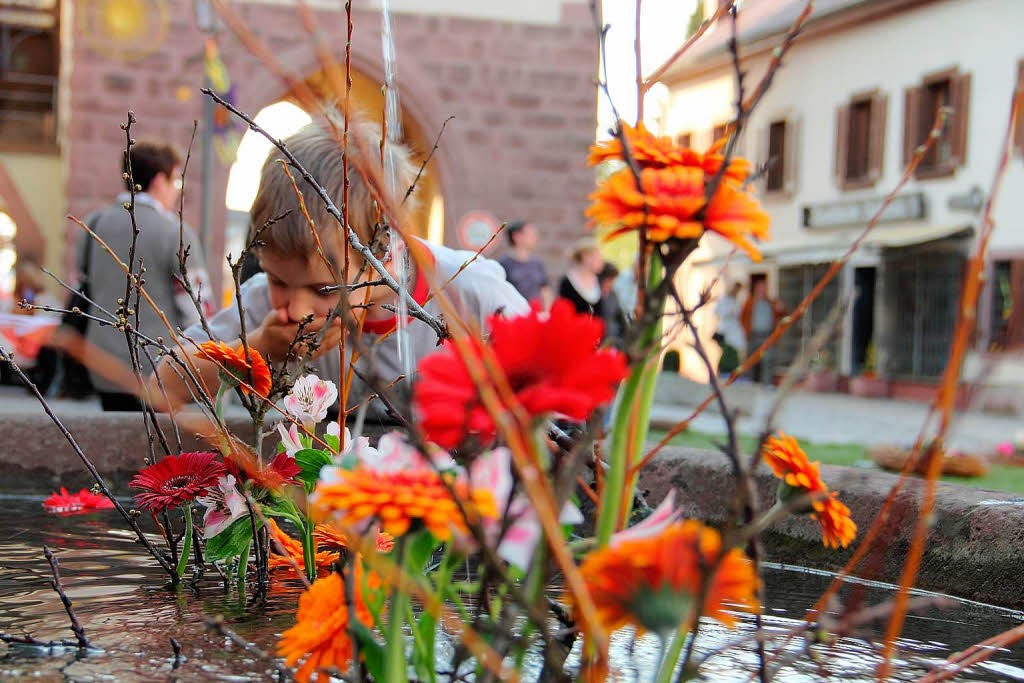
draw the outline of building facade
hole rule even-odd
[[[891,380],[890,392],[900,396],[918,393],[942,373],[948,356],[966,262],[980,229],[981,212],[995,172],[1008,119],[1012,93],[1024,77],[1024,46],[1018,36],[1024,21],[1024,3],[1009,0],[830,0],[819,2],[738,142],[739,153],[768,167],[758,181],[761,202],[772,218],[772,239],[763,245],[764,262],[753,263],[738,255],[726,260],[727,245],[709,236],[702,246],[702,265],[690,273],[692,291],[728,263],[726,281],[767,278],[770,290],[790,311],[808,294],[833,261],[841,257],[903,176],[914,153],[927,138],[941,106],[950,114],[942,133],[856,254],[800,321],[781,339],[776,358],[782,368],[794,359],[841,297],[853,296],[852,306],[818,363],[849,378],[872,373]],[[993,216],[996,224],[968,375],[987,367],[989,384],[1012,384],[1023,380],[1016,354],[1024,343],[1024,140],[1021,133]],[[734,114],[735,87],[726,20],[710,30],[664,78],[672,95],[663,130],[701,149],[720,135]],[[773,51],[805,4],[802,0],[766,0],[740,9],[740,49],[748,90],[762,78]],[[707,313],[703,324],[711,330],[716,322]]]
[[[444,122],[451,117],[422,182],[425,205],[417,231],[432,238],[456,246],[475,246],[495,223],[524,217],[542,227],[543,252],[554,263],[563,256],[559,247],[584,229],[583,209],[594,179],[584,160],[596,126],[597,47],[588,5],[581,0],[533,0],[513,5],[494,1],[425,3],[395,0],[392,4],[398,86],[404,127],[419,159],[426,159]],[[196,120],[203,120],[204,57],[208,35],[197,26],[197,12],[208,3],[185,0],[13,0],[0,9],[0,209],[11,218],[0,225],[0,251],[63,273],[71,267],[68,249],[78,229],[63,217],[68,213],[80,217],[112,200],[121,186],[119,162],[125,134],[119,127],[130,109],[136,114],[135,136],[171,142],[185,150]],[[293,0],[237,0],[229,4],[283,71],[332,98],[313,40]],[[355,0],[352,52],[355,108],[374,118],[381,116],[383,69],[380,2]],[[288,88],[227,29],[214,36],[238,106],[252,115],[277,102],[293,100]],[[222,149],[214,158],[208,186],[212,207],[204,238],[211,263],[223,263],[228,222],[241,220],[227,211],[224,198],[233,157]],[[336,59],[343,65],[346,23],[343,0],[312,0],[313,24]],[[195,150],[186,181],[185,220],[200,229],[202,150]]]

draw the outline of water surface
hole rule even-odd
[[[49,584],[49,570],[41,548],[48,544],[60,558],[63,583],[90,640],[100,651],[89,653],[0,645],[0,680],[34,677],[46,680],[256,680],[274,677],[274,666],[205,628],[205,619],[222,614],[230,628],[265,651],[274,651],[278,634],[291,625],[301,585],[297,581],[274,580],[266,605],[245,605],[233,589],[226,592],[217,576],[210,576],[196,589],[166,590],[161,571],[124,528],[113,509],[89,515],[61,517],[42,512],[42,497],[0,497],[0,632],[30,636],[43,640],[73,638],[61,603]],[[968,601],[950,599],[951,607],[941,609],[933,605],[908,617],[894,679],[913,680],[958,650],[1022,623],[1024,614]],[[795,639],[776,661],[784,664],[775,681],[870,680],[878,660],[878,645],[871,643],[885,624],[866,625],[862,638],[845,638],[830,647],[816,646],[816,664],[799,655],[802,641]],[[830,574],[774,566],[766,571],[767,604],[766,625],[770,636],[792,629],[829,583]],[[651,636],[636,639],[626,630],[613,637],[612,657],[624,680],[649,680],[658,652],[658,642]],[[702,669],[707,681],[747,681],[757,660],[750,641],[709,658]],[[970,670],[958,680],[1001,681],[1024,680],[1024,645],[1019,645]],[[712,622],[704,624],[696,652],[700,657],[751,634],[754,626],[746,616],[734,632]],[[868,605],[881,603],[892,598],[891,586],[874,584],[861,586]],[[184,660],[176,667],[169,638],[180,641]],[[534,662],[523,670],[527,679],[538,670]],[[852,586],[840,595],[851,600]]]

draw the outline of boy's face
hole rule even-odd
[[[269,295],[272,307],[286,313],[289,321],[295,323],[310,315],[319,318],[325,318],[338,303],[340,292],[323,292],[322,288],[335,285],[335,279],[327,265],[319,256],[314,255],[308,258],[297,256],[284,256],[269,249],[262,249],[259,258],[262,269],[267,275]]]

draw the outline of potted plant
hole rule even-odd
[[[827,350],[823,348],[811,362],[809,371],[803,387],[808,391],[833,393],[837,391],[839,382],[839,375],[836,370],[832,354]]]
[[[889,379],[877,375],[877,360],[875,347],[872,341],[868,346],[861,374],[850,378],[849,383],[849,393],[858,397],[877,398],[889,397]]]

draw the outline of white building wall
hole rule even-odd
[[[926,196],[929,224],[977,224],[977,216],[947,208],[948,197],[967,193],[974,185],[989,191],[1007,123],[1011,95],[1016,82],[1018,63],[1024,56],[1024,0],[940,0],[897,15],[820,38],[798,41],[751,121],[741,146],[745,154],[759,161],[760,147],[751,136],[763,135],[769,121],[782,117],[799,120],[797,184],[792,197],[765,198],[764,206],[773,218],[773,241],[781,243],[835,241],[836,231],[803,229],[801,208],[806,204],[879,197],[889,192],[902,178],[904,88],[919,84],[924,75],[955,66],[971,75],[967,162],[951,177],[909,182],[902,192],[922,191]],[[869,189],[841,191],[834,176],[836,108],[856,93],[877,88],[889,96],[882,179]],[[674,88],[666,133],[694,132],[693,143],[698,148],[708,143],[711,126],[731,118],[735,97],[731,70],[724,70]],[[1024,164],[1018,155],[1011,164],[995,212],[996,228],[992,243],[992,251],[1024,250]],[[768,59],[746,60],[748,90],[760,79]],[[716,253],[727,250],[723,242],[711,238]]]

